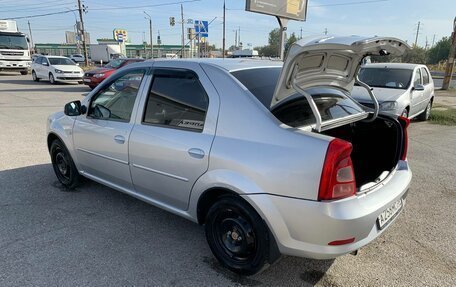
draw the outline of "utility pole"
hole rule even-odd
[[[300,39],[302,39],[302,34],[303,30],[301,26],[300,31]]]
[[[149,29],[150,43],[150,47],[151,59],[153,59],[153,55],[154,51],[153,46],[153,37],[152,22],[151,17],[147,12],[143,11],[147,16],[148,17],[144,17],[149,20]]]
[[[420,29],[420,26],[421,24],[419,20],[417,28],[416,37],[415,41],[414,46],[417,46],[418,37]]]
[[[324,33],[326,36],[328,33],[328,29],[326,27]]]
[[[181,57],[184,58],[185,58],[185,45],[184,40],[185,42],[184,33],[184,21],[183,10],[183,6],[181,3],[181,27],[182,31],[181,40],[182,48]]]
[[[426,51],[428,47],[429,42],[428,44],[428,38],[426,35],[425,49]]]
[[[226,11],[225,0],[224,0],[223,9],[223,32],[222,49],[222,58],[225,58],[225,23],[226,17],[225,19],[226,13]]]
[[[432,46],[430,47],[433,47],[435,42],[436,34],[433,35]]]
[[[241,42],[241,29],[239,25],[238,30],[239,28],[238,37],[238,44],[240,49],[242,49]]]
[[[28,25],[29,29],[30,39],[33,52],[34,52],[34,45],[32,33],[30,22],[31,21],[28,21]]]
[[[445,69],[445,74],[442,86],[442,90],[446,90],[449,88],[452,78],[453,71],[455,62],[456,50],[456,16],[453,23],[452,44],[449,53],[446,70]]]
[[[88,55],[86,41],[84,24],[83,17],[83,12],[85,12],[83,9],[83,5],[81,4],[81,0],[77,0],[78,2],[78,7],[81,25],[81,35],[83,47],[84,58],[84,62],[85,66],[88,66]],[[80,28],[78,27],[77,27],[78,29]]]
[[[237,42],[237,30],[235,30],[235,48],[236,50],[238,45]]]

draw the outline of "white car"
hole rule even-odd
[[[57,82],[77,82],[82,84],[82,78],[84,74],[83,70],[74,62],[67,57],[57,56],[39,56],[32,64],[32,77],[34,81],[45,80],[49,80],[51,84],[55,84]]]
[[[75,62],[77,63],[82,62],[86,61],[85,60],[85,57],[81,54],[73,54],[72,56],[71,54],[69,58]]]
[[[379,104],[380,112],[404,116],[411,119],[416,117],[420,120],[428,120],[430,115],[434,96],[434,83],[429,71],[425,65],[401,63],[378,63],[374,64],[367,64],[360,69],[359,75],[359,79],[370,86],[375,94]],[[368,107],[374,108],[374,104],[371,99],[365,88],[360,86],[355,86],[352,92],[352,96],[359,102]]]

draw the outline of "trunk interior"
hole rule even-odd
[[[379,178],[383,174],[388,173],[393,170],[401,156],[402,148],[403,136],[401,124],[397,120],[383,116],[379,116],[372,122],[366,122],[360,121],[322,132],[323,134],[339,138],[350,142],[353,146],[353,150],[351,155],[356,179],[356,184],[358,188],[368,183],[381,181],[385,177]]]

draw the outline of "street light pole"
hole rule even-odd
[[[182,31],[181,40],[182,49],[181,56],[183,58],[185,58],[185,48],[184,31],[184,19],[183,10],[183,6],[181,3],[181,27]]]
[[[147,16],[146,20],[147,18],[149,21],[149,27],[150,41],[150,45],[151,45],[150,49],[151,55],[151,59],[153,59],[153,54],[154,50],[153,47],[153,43],[152,26],[152,22],[151,17],[147,12],[143,11]]]
[[[224,0],[223,11],[223,39],[222,43],[223,41],[222,48],[222,58],[225,58],[225,21],[226,21],[225,17],[226,11],[225,0]]]
[[[31,44],[33,52],[35,51],[34,46],[33,38],[32,33],[30,22],[31,21],[28,21],[28,25],[30,37]]]

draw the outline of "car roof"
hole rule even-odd
[[[49,58],[64,58],[68,59],[69,58],[64,56],[60,56],[46,55],[42,55],[42,57]]]
[[[202,58],[170,59],[166,59],[161,59],[147,60],[140,64],[133,64],[139,66],[147,66],[153,62],[164,62],[187,63],[191,62],[195,63],[212,65],[230,72],[241,70],[256,68],[263,68],[274,67],[281,68],[284,62],[278,61],[266,60],[262,59],[240,58]],[[130,64],[129,67],[133,67]]]
[[[371,63],[364,65],[363,68],[390,68],[403,69],[407,69],[412,70],[417,67],[425,67],[425,65],[418,64],[404,63]]]

